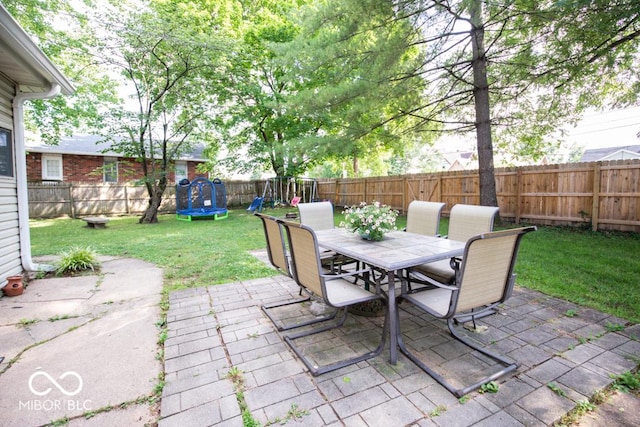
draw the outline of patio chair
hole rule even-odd
[[[461,397],[486,383],[494,380],[516,369],[518,365],[497,354],[483,348],[459,333],[454,326],[455,319],[471,318],[475,327],[476,318],[480,317],[508,299],[511,295],[515,280],[514,268],[521,239],[527,233],[536,230],[536,226],[480,234],[468,240],[461,263],[455,263],[455,281],[453,285],[430,281],[435,287],[421,292],[407,293],[404,288],[398,300],[406,301],[437,318],[446,319],[450,333],[457,340],[488,357],[502,364],[504,368],[466,387],[456,388],[407,349],[400,330],[399,316],[396,311],[398,330],[398,345],[405,355],[457,397]]]
[[[253,214],[262,220],[267,246],[267,251],[270,263],[279,271],[283,274],[291,277],[290,260],[286,251],[286,247],[282,227],[275,217],[259,213]],[[280,331],[288,330],[298,327],[306,326],[335,318],[337,311],[329,315],[320,317],[289,325],[284,325],[280,324],[270,311],[272,309],[310,301],[310,293],[306,291],[303,287],[300,287],[299,294],[301,298],[304,291],[308,296],[304,298],[292,300],[288,300],[262,305],[261,309],[276,327]]]
[[[323,299],[326,304],[342,312],[338,322],[315,329],[303,331],[283,337],[287,343],[303,362],[314,376],[328,372],[377,356],[384,347],[388,326],[388,318],[385,316],[381,339],[377,348],[360,355],[333,363],[320,366],[313,362],[306,354],[305,349],[299,347],[296,343],[298,339],[341,327],[347,318],[347,308],[352,305],[369,301],[382,300],[386,302],[386,295],[381,292],[378,283],[375,293],[370,292],[345,279],[352,276],[364,273],[364,270],[340,274],[331,273],[327,274],[323,273],[318,245],[317,238],[312,228],[303,224],[281,221],[287,232],[292,262],[292,269],[293,277],[300,286],[309,290]]]
[[[446,203],[413,200],[408,206],[406,231],[412,233],[434,236],[439,235],[439,226],[441,213]]]
[[[333,206],[331,202],[325,201],[326,202],[297,203],[299,213],[300,223],[309,227],[316,231],[331,229],[335,228]],[[332,251],[320,247],[320,256],[322,261],[322,265],[327,267],[333,271],[337,267],[342,268],[343,265],[355,263],[356,262]]]
[[[300,223],[304,224],[316,231],[331,229],[335,226],[334,220],[333,207],[332,203],[327,201],[328,202],[299,203],[297,205],[299,213]]]
[[[447,238],[463,242],[467,242],[473,236],[483,233],[491,232],[493,229],[494,220],[499,210],[499,207],[493,207],[461,204],[457,204],[452,207],[450,214]],[[441,283],[453,283],[455,279],[455,273],[450,260],[443,260],[420,265],[409,270],[407,277],[409,280],[409,287],[411,290],[411,282],[425,283],[424,278],[432,279]]]

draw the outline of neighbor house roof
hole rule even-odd
[[[69,81],[51,62],[0,3],[0,72],[10,80],[19,84],[21,93],[43,92],[43,89],[49,89],[53,81],[58,84],[62,93],[68,95],[74,92],[74,87]]]
[[[28,152],[46,153],[55,154],[65,154],[95,156],[114,157],[122,157],[122,154],[111,150],[111,143],[105,142],[103,137],[95,135],[76,135],[78,136],[66,137],[61,138],[57,145],[46,144],[44,141],[37,141],[32,138],[26,140],[26,148]],[[190,153],[183,154],[178,160],[207,161],[204,154],[205,145],[201,144],[197,144]]]
[[[582,162],[601,161],[613,160],[632,159],[636,159],[640,158],[640,145],[628,145],[626,146],[610,147],[584,150],[581,160]]]

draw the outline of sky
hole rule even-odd
[[[561,151],[569,151],[573,145],[588,149],[634,145],[640,145],[640,139],[636,136],[640,131],[640,106],[630,108],[598,112],[586,113],[575,127],[571,126],[566,129],[567,133]],[[436,147],[443,153],[473,151],[476,143],[475,134],[471,133],[464,137],[443,137],[436,143]]]
[[[587,113],[575,128],[569,130],[568,141],[572,142],[576,142],[587,149],[631,145],[640,145],[640,139],[636,136],[640,131],[640,106],[630,108],[597,113],[597,112]]]

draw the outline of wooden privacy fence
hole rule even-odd
[[[534,166],[495,169],[497,195],[501,218],[511,221],[553,225],[590,226],[595,230],[615,230],[640,232],[640,160]],[[446,203],[445,216],[454,204],[479,204],[479,179],[477,170],[386,177],[330,179],[317,180],[317,199],[330,200],[337,206],[356,205],[363,201],[379,201],[405,213],[412,200],[441,201]],[[100,215],[125,215],[142,213],[147,205],[146,187],[133,185],[53,184],[28,183],[30,218],[48,218],[64,216],[76,217]],[[262,196],[266,184],[265,180],[247,181],[224,181],[227,194],[228,207],[247,207],[256,196]],[[171,185],[165,193],[161,210],[164,214],[175,212],[175,188]]]
[[[139,186],[104,184],[36,183],[28,183],[29,211],[30,218],[52,218],[66,216],[74,218],[84,216],[107,215],[118,215],[141,214],[146,209],[148,198],[145,187]],[[175,187],[167,188],[160,211],[165,212],[175,211]]]
[[[148,198],[146,187],[140,185],[80,183],[36,183],[30,182],[28,186],[29,210],[30,218],[51,218],[67,216],[74,218],[86,216],[105,215],[129,215],[141,214],[147,208]],[[227,194],[227,205],[231,207],[248,205],[258,194],[262,194],[264,183],[260,181],[226,181],[225,186]],[[175,213],[175,186],[168,186],[164,194],[160,213]]]
[[[636,160],[534,166],[495,169],[497,197],[501,218],[518,223],[525,222],[536,224],[559,225],[591,225],[593,230],[615,230],[640,232],[640,161]],[[317,181],[319,198],[333,201],[337,206],[356,205],[363,201],[370,202],[377,200],[405,213],[412,200],[439,201],[446,203],[445,216],[454,204],[479,204],[479,178],[477,170],[386,177],[364,178],[327,179]]]

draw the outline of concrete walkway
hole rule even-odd
[[[155,326],[160,316],[159,305],[162,287],[162,270],[152,265],[138,260],[101,257],[102,267],[99,275],[64,278],[49,278],[32,281],[21,296],[0,298],[0,354],[4,359],[0,366],[0,424],[4,427],[18,427],[38,426],[66,418],[69,426],[129,426],[151,424],[157,421],[157,408],[147,401],[157,383],[162,367],[157,358],[159,329]],[[78,416],[84,413],[105,411],[87,419]]]
[[[288,278],[276,276],[270,278],[178,291],[171,294],[168,316],[169,338],[165,343],[165,384],[161,405],[160,427],[208,426],[213,425],[242,426],[241,403],[261,425],[286,421],[287,426],[505,426],[541,426],[553,424],[574,407],[611,383],[612,377],[636,367],[640,353],[640,324],[621,330],[613,326],[625,324],[624,320],[567,303],[530,290],[518,289],[499,313],[481,321],[482,333],[466,331],[476,339],[518,362],[520,367],[515,374],[502,379],[497,394],[472,392],[467,398],[458,400],[402,355],[396,366],[388,364],[388,350],[376,358],[317,377],[311,376],[260,309],[261,304],[278,299],[297,296],[297,286]],[[490,367],[487,362],[452,340],[442,322],[403,307],[401,311],[401,325],[408,345],[422,353],[436,368],[456,381]],[[309,352],[322,361],[348,351],[375,347],[382,317],[350,316],[345,327],[333,333],[323,333],[308,341]],[[304,315],[301,311],[284,312],[283,318]],[[234,386],[230,373],[242,381],[241,390]]]

